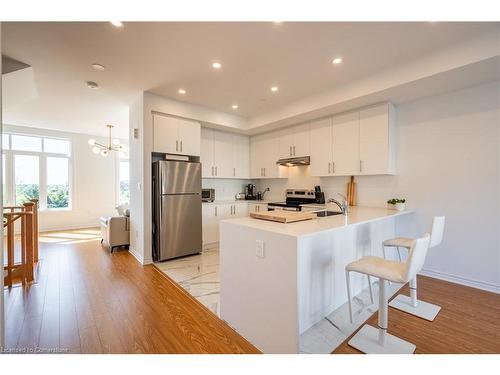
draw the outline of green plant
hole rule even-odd
[[[398,203],[405,203],[406,201],[406,199],[398,198],[395,198],[388,200],[387,203],[390,204],[394,205]]]

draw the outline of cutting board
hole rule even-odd
[[[261,212],[251,212],[250,215],[253,218],[257,219],[273,221],[283,223],[289,223],[314,219],[318,217],[315,213],[307,212],[302,212],[279,210],[273,210],[275,211]]]

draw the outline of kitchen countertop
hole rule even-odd
[[[204,204],[237,204],[246,203],[263,204],[267,204],[271,202],[276,202],[272,200],[239,200],[233,199],[231,200],[216,200],[212,202],[201,202]]]
[[[244,226],[249,228],[262,230],[275,233],[297,237],[301,236],[305,236],[324,231],[337,230],[353,225],[357,225],[387,218],[410,214],[416,212],[412,210],[398,211],[385,208],[352,206],[348,216],[338,215],[320,218],[287,224],[274,222],[247,217],[223,220],[222,222],[227,222],[236,225]],[[331,209],[330,205],[318,205],[322,208]],[[337,209],[334,210],[338,212],[338,207],[334,205]]]

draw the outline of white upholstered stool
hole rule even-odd
[[[417,297],[417,282],[416,277],[410,281],[410,297],[400,294],[389,303],[390,306],[430,321],[433,321],[442,307],[427,302],[418,300]],[[438,245],[442,242],[445,222],[445,216],[435,216],[433,220],[431,231],[429,248],[432,248]],[[390,239],[383,242],[383,250],[384,258],[386,258],[385,248],[388,247],[396,248],[398,253],[400,262],[402,258],[401,255],[400,248],[410,249],[413,239],[409,238],[400,237],[398,238]]]
[[[412,242],[406,262],[400,262],[388,260],[379,257],[371,256],[367,256],[349,264],[346,267],[346,275],[349,304],[349,310],[351,322],[353,322],[350,281],[350,272],[356,272],[379,278],[379,299],[378,322],[378,329],[366,324],[352,337],[348,344],[353,347],[365,353],[386,354],[412,354],[415,350],[416,346],[413,344],[387,333],[388,323],[388,306],[387,285],[389,280],[398,283],[405,283],[414,279],[423,266],[429,245],[430,237],[428,233],[424,237],[417,239]]]

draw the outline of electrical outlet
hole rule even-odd
[[[265,258],[265,254],[264,243],[262,240],[256,240],[256,256],[260,258]]]

